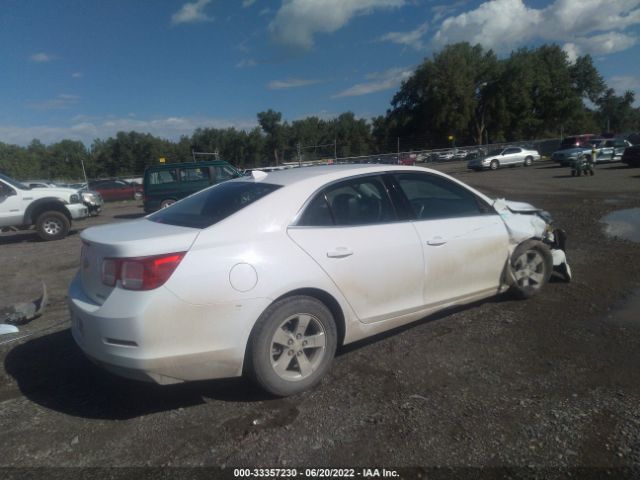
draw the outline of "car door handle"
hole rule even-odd
[[[437,246],[442,245],[447,243],[447,239],[439,236],[435,236],[437,237],[433,237],[427,241],[427,244],[433,246]]]
[[[353,255],[353,251],[345,247],[338,247],[334,250],[328,251],[327,253],[327,257],[332,258],[342,258],[347,257]]]

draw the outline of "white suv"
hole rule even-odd
[[[64,238],[70,229],[71,221],[85,218],[89,215],[87,207],[83,204],[81,195],[77,190],[66,188],[32,189],[4,175],[0,174],[0,229],[4,230],[13,227],[24,229],[35,225],[38,234],[44,241]]]

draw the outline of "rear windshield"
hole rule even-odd
[[[224,219],[281,187],[280,185],[250,182],[225,182],[199,192],[167,208],[161,210],[149,216],[150,220],[160,223],[204,229]]]

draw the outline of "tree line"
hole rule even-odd
[[[88,147],[79,141],[65,140],[46,146],[36,139],[25,147],[0,143],[0,171],[17,178],[82,179],[82,163],[89,178],[140,175],[147,165],[157,163],[161,157],[168,162],[192,161],[195,152],[208,152],[241,168],[275,165],[300,159],[339,158],[443,147],[552,138],[575,133],[628,132],[640,130],[640,108],[634,108],[635,95],[631,90],[619,96],[607,85],[588,54],[571,62],[561,48],[555,45],[544,45],[534,49],[523,48],[502,59],[479,45],[459,43],[446,47],[421,63],[393,96],[387,112],[368,121],[346,112],[333,119],[324,119],[313,116],[290,122],[284,121],[281,113],[271,109],[257,114],[258,127],[248,131],[234,129],[198,128],[191,135],[172,141],[136,131],[121,132],[105,140],[97,139]]]

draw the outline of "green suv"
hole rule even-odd
[[[241,176],[241,173],[228,163],[220,160],[208,161],[186,163],[160,164],[147,167],[144,173],[144,211],[149,213],[168,206],[185,197],[205,188],[223,181]]]

